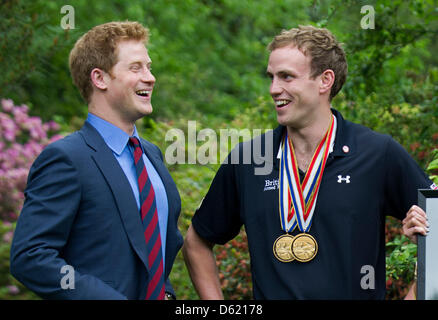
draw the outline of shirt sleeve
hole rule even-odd
[[[216,174],[208,191],[200,206],[195,213],[192,222],[194,228],[200,237],[210,242],[218,244],[224,244],[235,237],[239,233],[242,223],[240,216],[240,201],[237,174],[238,165],[230,164],[230,154],[225,162],[223,163]]]
[[[418,189],[429,189],[433,183],[426,174],[402,146],[393,139],[389,137],[387,145],[385,164],[386,169],[385,186],[385,214],[390,215],[399,219],[404,219],[410,207],[418,202]]]

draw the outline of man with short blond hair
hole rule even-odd
[[[272,40],[267,49],[271,52],[276,49],[289,46],[292,44],[306,55],[311,57],[310,70],[310,78],[314,78],[319,75],[327,69],[333,70],[335,77],[330,93],[330,101],[334,98],[341,89],[346,80],[348,67],[345,53],[341,45],[336,39],[330,31],[324,28],[317,28],[310,26],[300,26],[299,28],[295,28],[288,30],[284,30]]]
[[[89,113],[83,127],[78,131],[48,146],[35,161],[31,168],[25,193],[26,199],[18,220],[11,249],[11,273],[28,288],[47,299],[162,299],[174,297],[174,291],[169,281],[169,276],[175,257],[182,244],[182,237],[177,227],[181,204],[177,188],[164,164],[162,155],[157,146],[139,137],[135,122],[152,112],[151,97],[156,79],[151,72],[151,61],[146,46],[150,32],[139,23],[126,21],[108,23],[96,26],[81,37],[76,43],[70,54],[70,68],[73,80],[87,104]]]
[[[402,147],[390,137],[345,120],[339,112],[331,107],[331,100],[338,93],[346,79],[347,63],[344,51],[333,35],[327,30],[307,25],[281,32],[268,47],[270,51],[267,73],[271,80],[270,90],[279,126],[272,132],[238,145],[233,152],[245,150],[245,144],[256,144],[273,156],[273,171],[265,175],[256,175],[254,169],[261,164],[253,160],[251,164],[225,162],[219,169],[188,230],[183,248],[184,257],[196,289],[202,299],[219,299],[223,298],[212,248],[216,244],[225,244],[236,236],[244,224],[247,235],[251,264],[254,299],[385,299],[385,216],[389,214],[403,220],[403,230],[414,240],[416,233],[426,234],[426,219],[424,211],[417,207],[417,189],[435,186]],[[268,184],[279,188],[264,188]]]

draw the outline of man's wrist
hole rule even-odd
[[[165,299],[168,300],[176,300],[176,297],[172,294],[168,292],[165,292]]]

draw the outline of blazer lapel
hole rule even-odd
[[[102,173],[111,189],[121,217],[126,233],[133,248],[144,264],[148,271],[147,252],[140,215],[139,216],[137,205],[128,180],[112,152],[98,132],[88,123],[86,122],[79,132],[84,138],[87,144],[95,151],[91,156]]]

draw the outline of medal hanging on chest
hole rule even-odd
[[[298,167],[292,143],[286,133],[281,146],[282,150],[280,164],[279,187],[279,208],[281,227],[285,234],[276,239],[273,246],[274,255],[279,261],[288,262],[295,260],[302,262],[307,262],[313,259],[316,255],[318,250],[318,246],[315,238],[308,234],[312,223],[318,193],[330,147],[333,144],[336,130],[336,119],[333,115],[330,124],[330,125],[324,137],[319,144],[314,154],[302,184],[300,180]],[[289,235],[297,226],[301,233],[295,236]]]

